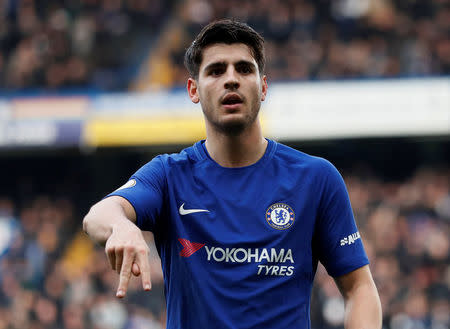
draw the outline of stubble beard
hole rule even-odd
[[[220,120],[216,120],[210,113],[210,112],[204,109],[203,110],[206,120],[214,126],[215,130],[224,135],[232,137],[238,136],[242,134],[246,129],[246,128],[251,126],[257,119],[261,104],[260,102],[256,101],[251,104],[252,109],[249,114],[238,120],[231,120],[227,122],[221,122]]]
[[[218,131],[222,134],[228,136],[238,136],[242,134],[242,133],[248,125],[247,121],[241,120],[237,121],[232,122],[221,123],[217,122],[213,122],[213,124]]]

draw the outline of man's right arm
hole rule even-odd
[[[119,196],[112,196],[102,200],[93,206],[91,208],[83,220],[83,230],[89,235],[92,240],[104,247],[112,232],[114,227],[124,225],[128,226],[130,222],[135,225],[136,221],[136,214],[132,205],[125,199]]]
[[[120,298],[125,296],[131,274],[137,276],[142,275],[142,282],[144,290],[150,290],[151,286],[149,262],[149,249],[140,229],[136,225],[136,214],[132,205],[125,199],[119,196],[111,196],[102,200],[93,206],[83,220],[83,230],[90,236],[92,240],[104,246],[111,268],[120,274],[120,281],[116,296]]]

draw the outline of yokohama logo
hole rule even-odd
[[[238,248],[234,247],[230,248],[224,248],[209,246],[207,246],[203,243],[192,242],[186,239],[178,238],[179,242],[182,244],[183,248],[180,252],[180,257],[189,257],[205,246],[207,255],[207,261],[241,263],[245,262],[264,263],[285,263],[289,262],[293,264],[294,262],[292,251],[291,249],[259,248],[251,249],[253,248]]]
[[[180,253],[180,256],[184,257],[188,257],[192,256],[195,252],[202,248],[205,244],[200,243],[192,242],[186,239],[180,238],[179,237],[179,241],[183,246],[183,248]]]
[[[293,254],[291,249],[259,248],[241,248],[237,247],[225,248],[210,246],[206,246],[204,243],[192,242],[186,239],[180,238],[178,240],[183,247],[179,255],[186,258],[191,256],[205,246],[207,261],[223,262],[228,263],[259,263],[255,269],[257,276],[293,276],[295,267],[283,264],[289,263],[294,264]]]

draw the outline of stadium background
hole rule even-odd
[[[158,257],[152,257],[153,292],[141,293],[138,279],[134,280],[128,297],[122,302],[114,297],[118,277],[108,269],[103,249],[93,245],[81,230],[82,217],[93,203],[125,182],[134,171],[158,153],[178,151],[204,135],[200,109],[190,104],[183,90],[186,73],[181,64],[185,47],[204,24],[215,18],[232,17],[246,21],[266,37],[268,54],[269,98],[261,112],[265,134],[303,151],[330,159],[344,175],[358,224],[371,260],[371,266],[383,305],[384,329],[449,328],[450,112],[450,6],[447,0],[416,0],[224,1],[102,0],[62,1],[4,0],[0,5],[0,328],[132,329],[145,328],[164,328],[163,284]],[[321,267],[316,276],[311,309],[312,324],[315,329],[342,328],[343,302],[332,280]]]

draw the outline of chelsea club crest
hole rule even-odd
[[[286,204],[282,203],[275,203],[268,208],[266,212],[266,219],[269,225],[274,228],[279,230],[283,230],[287,229],[292,226],[293,222],[294,222],[295,216],[294,212],[290,206]]]

